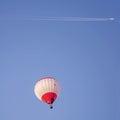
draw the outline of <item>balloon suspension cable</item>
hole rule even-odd
[[[53,109],[53,107],[51,103],[50,105],[50,109]]]

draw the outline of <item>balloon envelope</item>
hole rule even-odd
[[[51,105],[55,101],[58,96],[60,91],[60,87],[59,84],[55,79],[55,78],[50,77],[47,77],[43,78],[37,81],[36,85],[35,83],[34,91],[37,98],[42,101],[46,103]]]

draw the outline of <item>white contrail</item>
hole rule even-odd
[[[100,22],[105,21],[112,21],[116,19],[114,18],[89,18],[75,17],[43,17],[35,16],[37,17],[33,17],[29,18],[32,20],[45,21],[78,21],[78,22],[80,21],[83,22],[81,21],[86,22],[92,22],[97,21],[95,22],[100,21]]]

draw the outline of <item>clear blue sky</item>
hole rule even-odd
[[[62,0],[12,0],[1,0],[0,3],[0,120],[120,120],[120,70],[120,0]],[[48,106],[37,99],[34,94],[34,86],[37,80],[42,77],[46,77],[47,76],[51,76],[56,78],[61,83],[61,92],[59,97],[54,104],[54,109],[50,110]],[[45,16],[49,17],[53,16],[60,17],[113,17],[117,19],[115,21],[99,22],[75,22],[53,21],[46,21],[26,20],[25,17],[33,17],[36,16]]]

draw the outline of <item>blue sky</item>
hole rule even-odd
[[[18,1],[12,0],[1,0],[0,3],[0,74],[0,91],[1,95],[0,110],[0,120],[39,120],[51,120],[55,119],[60,120],[120,120],[120,97],[119,93],[120,89],[119,87],[120,83],[120,37],[120,0],[106,0],[102,1],[96,0],[60,0],[62,1],[54,0],[22,0]],[[37,80],[48,75],[56,78],[59,82],[61,86],[61,92],[59,98],[55,101],[53,110],[50,110],[48,106],[37,99],[34,94],[34,86]],[[116,21],[96,22],[87,22],[43,21],[27,19],[25,18],[31,18],[35,16],[46,17],[84,17],[107,18],[114,17]]]

